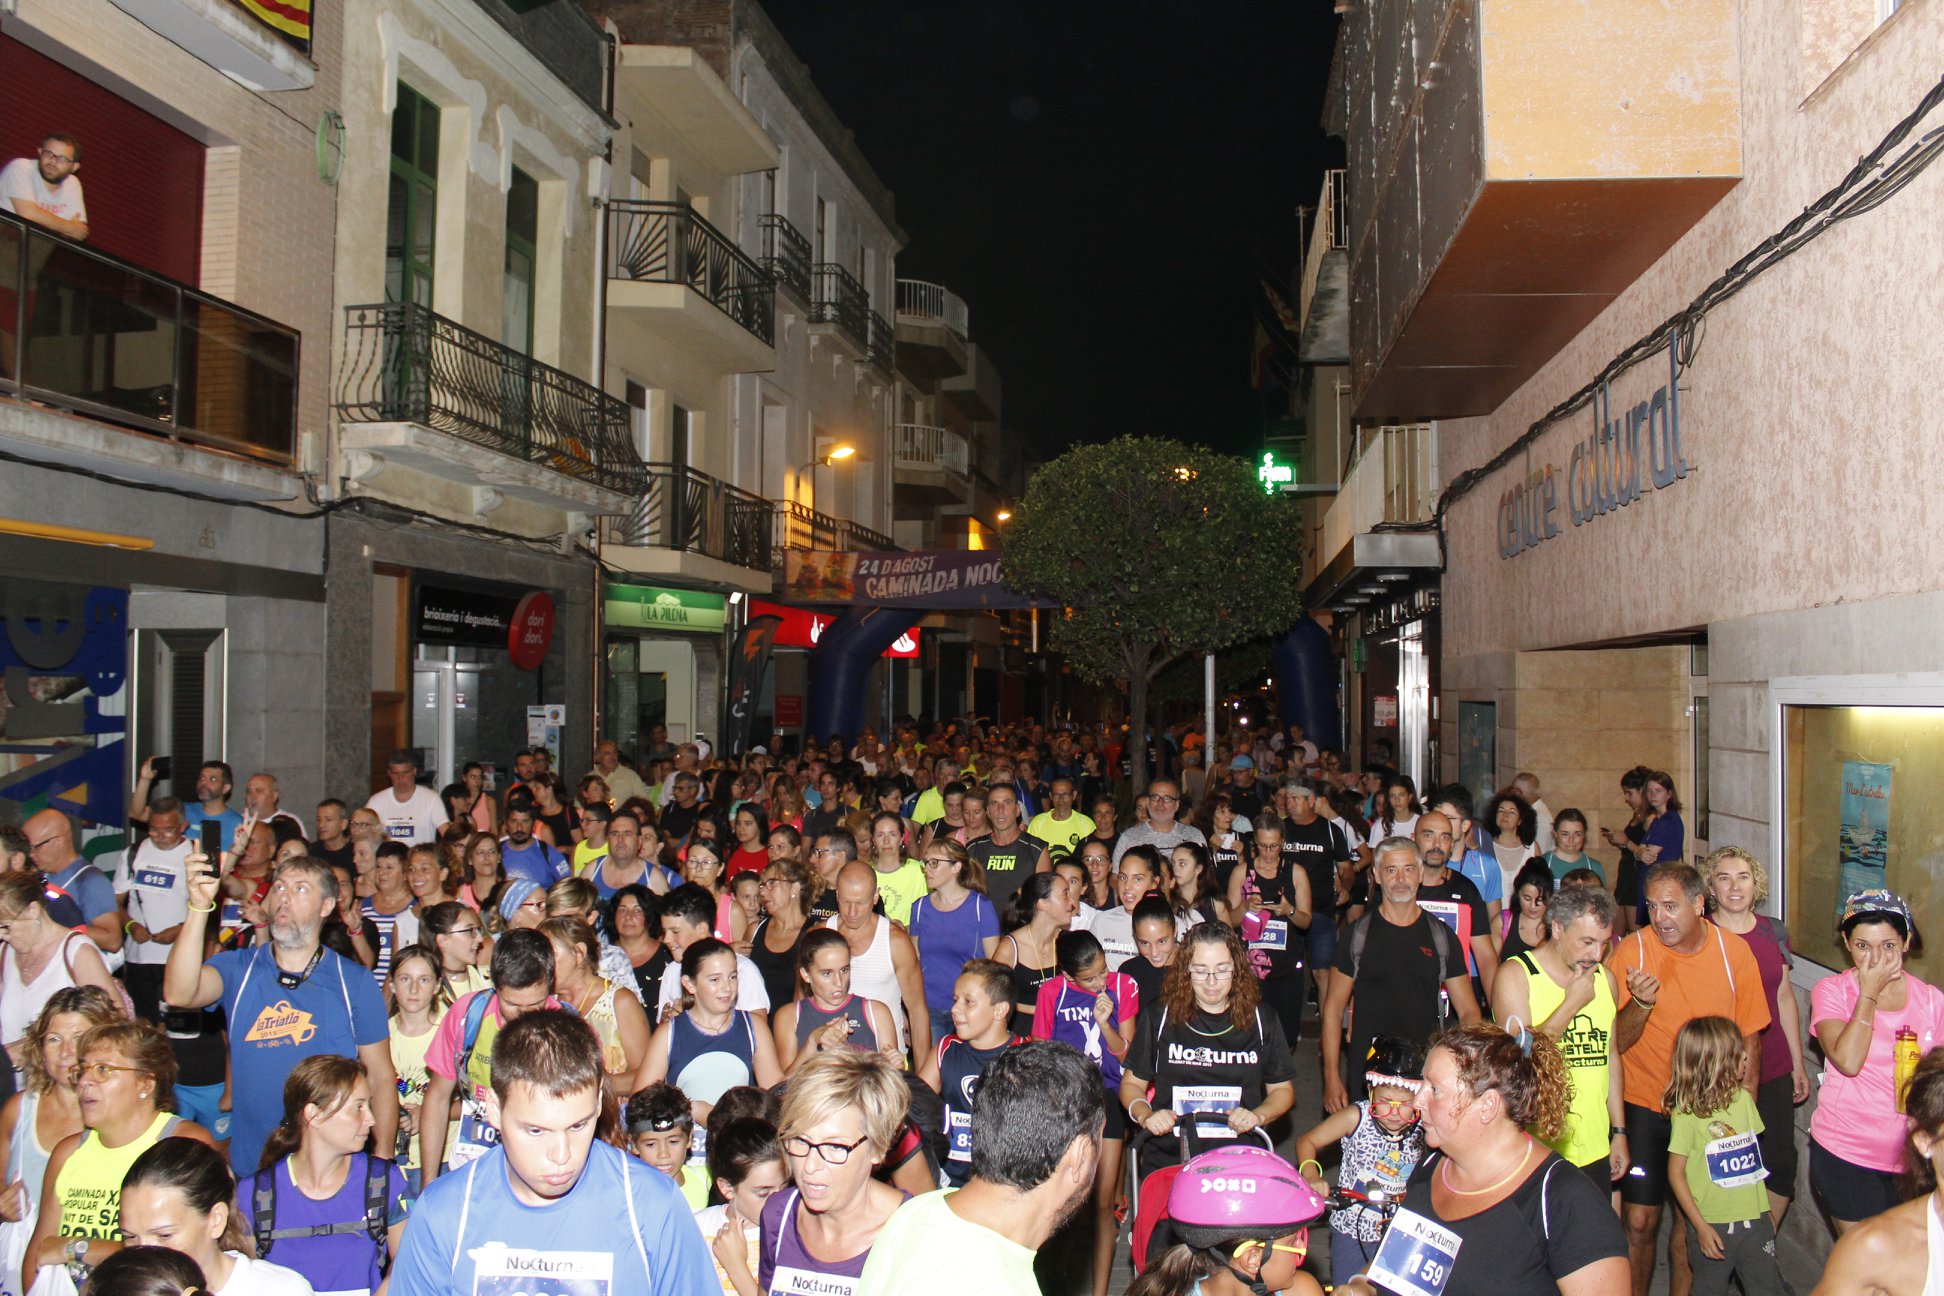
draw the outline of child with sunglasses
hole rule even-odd
[[[1317,1153],[1326,1143],[1340,1143],[1339,1192],[1358,1195],[1330,1211],[1333,1286],[1340,1288],[1365,1269],[1382,1239],[1394,1208],[1426,1147],[1415,1100],[1422,1083],[1423,1050],[1410,1041],[1381,1035],[1374,1040],[1366,1060],[1367,1099],[1347,1106],[1301,1136],[1294,1147],[1300,1170],[1317,1193],[1327,1194]]]

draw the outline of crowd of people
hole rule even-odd
[[[285,809],[276,777],[207,761],[188,780],[146,760],[131,799],[128,849],[92,862],[58,809],[0,832],[0,1026],[15,1092],[0,1113],[0,1292],[449,1293],[536,1289],[811,1296],[1109,1291],[1117,1259],[1131,1257],[1139,1296],[1310,1290],[1308,1227],[1326,1220],[1330,1285],[1409,1292],[1646,1296],[1670,1204],[1670,1290],[1781,1292],[1774,1241],[1797,1185],[1795,1110],[1811,1093],[1788,931],[1764,912],[1764,868],[1735,847],[1692,859],[1672,778],[1644,768],[1626,774],[1611,866],[1588,853],[1589,815],[1548,806],[1528,773],[1478,807],[1463,785],[1420,790],[1395,771],[1353,772],[1292,729],[1214,748],[1178,732],[1156,746],[1162,774],[1129,796],[1120,744],[1101,728],[905,724],[891,734],[725,759],[657,734],[631,761],[607,741],[571,789],[545,748],[519,752],[502,787],[481,764],[435,791],[403,750],[369,798]],[[1827,1064],[1810,1129],[1809,1184],[1839,1235],[1830,1288],[1938,1223],[1904,1204],[1906,1167],[1928,1191],[1944,1136],[1944,1043],[1944,995],[1904,968],[1920,937],[1905,901],[1881,889],[1849,897],[1839,928],[1853,967],[1814,985],[1806,1020]],[[1305,1035],[1319,1051],[1321,1086],[1297,1081]]]

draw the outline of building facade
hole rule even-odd
[[[1931,523],[1929,435],[1921,416],[1935,321],[1944,317],[1939,242],[1927,235],[1944,177],[1898,160],[1939,121],[1936,52],[1944,43],[1939,7],[1858,0],[1752,0],[1649,12],[1624,4],[1556,28],[1526,8],[1488,3],[1432,6],[1431,23],[1400,43],[1425,7],[1383,3],[1348,17],[1338,51],[1341,122],[1350,148],[1350,370],[1360,419],[1437,419],[1443,500],[1442,663],[1437,695],[1441,774],[1540,772],[1551,807],[1580,806],[1596,828],[1624,822],[1616,780],[1636,763],[1672,773],[1685,808],[1689,857],[1727,843],[1750,849],[1769,871],[1770,907],[1795,933],[1800,985],[1848,964],[1832,931],[1845,892],[1886,883],[1910,897],[1920,927],[1939,920],[1935,813],[1920,793],[1944,747],[1944,680],[1934,644],[1944,626]],[[1826,1246],[1813,1210],[1788,1217],[1795,1243]],[[1653,78],[1585,76],[1587,69],[1649,65]]]
[[[318,143],[339,110],[340,31],[273,24],[230,4],[20,0],[0,15],[0,155],[30,168],[78,160],[87,228],[59,233],[6,207],[0,218],[0,571],[7,703],[0,705],[0,794],[7,817],[41,798],[116,830],[124,821],[129,780],[146,755],[168,756],[173,772],[156,791],[188,796],[205,757],[282,776],[285,803],[301,813],[329,788],[324,751],[326,592],[319,482],[326,476],[334,187]]]

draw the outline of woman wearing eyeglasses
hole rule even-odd
[[[42,1210],[22,1268],[22,1290],[29,1288],[43,1267],[64,1266],[77,1285],[89,1268],[121,1248],[119,1202],[122,1183],[133,1161],[163,1137],[187,1137],[213,1144],[208,1130],[171,1114],[177,1065],[167,1038],[153,1024],[120,1022],[91,1029],[80,1041],[74,1081],[84,1130],[62,1140],[51,1154],[42,1184]],[[58,1288],[59,1275],[48,1275]]]
[[[901,1131],[909,1096],[897,1064],[881,1054],[846,1050],[820,1054],[804,1063],[792,1079],[776,1131],[792,1171],[792,1187],[771,1194],[761,1212],[758,1272],[751,1276],[739,1237],[715,1247],[715,1255],[740,1295],[814,1291],[823,1296],[852,1296],[876,1236],[908,1194],[872,1177]]]
[[[765,915],[753,933],[748,957],[761,974],[773,1011],[793,998],[797,982],[796,967],[799,947],[809,923],[811,888],[816,879],[793,858],[774,859],[760,872],[759,899]]]
[[[1120,1083],[1119,1098],[1132,1120],[1153,1135],[1141,1148],[1140,1174],[1181,1161],[1183,1145],[1205,1142],[1212,1127],[1225,1126],[1215,1137],[1246,1135],[1286,1114],[1292,1108],[1294,1064],[1275,1013],[1261,1007],[1260,984],[1250,970],[1247,948],[1232,928],[1215,922],[1194,926],[1182,942],[1165,979],[1160,1002],[1142,1005]]]
[[[918,948],[926,1002],[935,1043],[955,1033],[951,1015],[955,984],[965,964],[973,959],[992,958],[1000,942],[999,912],[986,893],[983,871],[958,842],[942,839],[925,847],[921,864],[929,891],[911,906],[910,932]]]
[[[422,913],[420,920],[421,940],[438,955],[441,987],[448,1002],[466,993],[491,987],[481,963],[488,960],[483,920],[480,914],[459,901],[448,901],[432,905]]]

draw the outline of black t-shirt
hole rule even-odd
[[[1462,1239],[1441,1296],[1557,1296],[1560,1280],[1600,1261],[1627,1255],[1624,1228],[1601,1190],[1555,1154],[1548,1153],[1537,1169],[1506,1199],[1476,1215],[1452,1222],[1442,1219],[1432,1206],[1432,1177],[1445,1156],[1434,1150],[1419,1162],[1406,1190],[1403,1207],[1429,1220]]]
[[[1261,936],[1249,943],[1251,950],[1264,950],[1269,957],[1271,975],[1300,969],[1306,945],[1306,929],[1296,927],[1289,919],[1271,916]],[[1248,902],[1249,891],[1253,888],[1264,904],[1295,903],[1293,880],[1296,875],[1296,866],[1286,856],[1278,863],[1276,875],[1272,878],[1258,871],[1253,864],[1247,866],[1244,883],[1244,904]]]
[[[311,843],[309,849],[310,856],[333,866],[340,866],[352,871],[355,877],[354,850],[352,841],[347,837],[343,846],[334,849],[324,846],[321,841]]]
[[[1127,960],[1118,970],[1128,975],[1135,983],[1139,992],[1139,1004],[1158,1003],[1161,999],[1165,980],[1168,970],[1166,966],[1157,967],[1150,963],[1146,957],[1138,954]]]
[[[1312,913],[1319,918],[1334,917],[1336,910],[1336,864],[1350,859],[1341,837],[1328,822],[1319,817],[1304,826],[1288,818],[1282,821],[1283,844],[1282,852],[1284,864],[1302,866],[1310,884]]]
[[[1421,883],[1418,893],[1419,906],[1442,919],[1458,936],[1458,944],[1463,947],[1466,969],[1475,976],[1476,970],[1471,943],[1472,938],[1490,934],[1490,920],[1486,905],[1475,884],[1454,869],[1447,868],[1444,880],[1438,883]]]
[[[1264,806],[1263,796],[1259,785],[1252,784],[1247,788],[1240,788],[1232,785],[1225,791],[1237,816],[1253,821],[1262,813]]]
[[[685,809],[675,802],[671,797],[669,802],[659,813],[659,829],[664,839],[671,843],[678,843],[691,833],[706,803],[699,801]]]
[[[1233,845],[1223,845],[1221,835],[1209,833],[1208,847],[1211,865],[1215,880],[1215,895],[1226,899],[1234,870],[1240,862],[1253,857],[1253,836],[1237,833],[1231,829]]]
[[[1379,909],[1367,915],[1369,930],[1360,960],[1356,960],[1354,932],[1338,943],[1334,969],[1355,979],[1352,994],[1354,1008],[1351,1047],[1348,1053],[1353,1091],[1361,1091],[1362,1062],[1374,1037],[1393,1036],[1423,1044],[1440,1028],[1440,991],[1445,981],[1465,974],[1461,940],[1454,936],[1447,943],[1449,960],[1441,966],[1429,924],[1440,919],[1423,911],[1410,926],[1400,927],[1386,920]]]
[[[988,836],[976,839],[967,845],[967,854],[985,869],[988,896],[1000,912],[1004,914],[1013,897],[1030,874],[1036,870],[1040,857],[1047,849],[1046,843],[1028,833],[1021,832],[1010,844],[999,846]]]
[[[1222,1112],[1237,1105],[1260,1106],[1268,1085],[1293,1080],[1295,1066],[1276,1014],[1259,1009],[1252,1020],[1238,1029],[1227,1015],[1216,1017],[1198,1010],[1186,1021],[1169,1019],[1159,998],[1142,1006],[1124,1069],[1154,1083],[1153,1106],[1173,1110],[1179,1117],[1190,1111]],[[1147,1164],[1171,1164],[1180,1153],[1176,1139],[1152,1139],[1147,1144]]]

